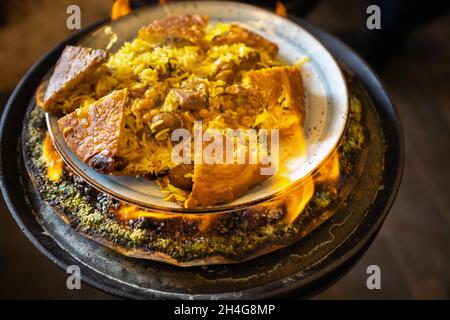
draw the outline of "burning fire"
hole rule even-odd
[[[288,225],[292,224],[303,211],[314,194],[316,184],[330,183],[334,184],[338,181],[339,175],[339,160],[338,153],[335,153],[320,169],[316,174],[308,178],[299,185],[286,193],[286,194],[267,203],[261,204],[265,207],[275,206],[280,203],[286,203],[286,212],[283,221]],[[120,221],[126,221],[143,217],[160,220],[179,218],[201,221],[200,227],[200,231],[206,230],[214,215],[206,214],[199,215],[195,214],[176,214],[157,212],[149,212],[132,205],[124,204],[115,213]]]
[[[275,10],[277,14],[278,15],[283,17],[287,17],[287,11],[285,6],[284,5],[281,1],[276,1],[276,8]]]
[[[340,176],[339,163],[339,157],[336,151],[319,170],[319,171],[312,176],[309,177],[297,187],[290,191],[286,196],[287,211],[285,217],[285,221],[288,225],[294,222],[303,211],[313,196],[316,184],[324,184],[326,183],[334,185],[336,184]]]
[[[132,10],[129,3],[129,0],[115,0],[112,7],[111,14],[111,18],[112,20],[116,20],[121,17],[128,15]]]
[[[316,183],[325,183],[329,182],[334,183],[338,180],[340,175],[339,164],[339,155],[337,151],[330,157],[330,159],[329,160],[325,162],[323,166],[316,174],[314,180],[315,178]]]
[[[276,199],[271,202],[264,204],[264,206],[271,206],[283,201],[286,203],[286,213],[284,217],[285,223],[289,225],[295,221],[297,217],[301,214],[313,195],[316,184],[322,184],[327,183],[336,184],[340,175],[339,166],[339,157],[337,151],[320,169],[316,174],[308,178],[298,186],[297,186],[281,197],[281,199]],[[125,221],[145,217],[160,220],[179,218],[195,220],[201,220],[200,231],[206,230],[208,225],[212,221],[213,215],[205,214],[200,215],[194,214],[177,214],[158,212],[148,212],[133,205],[123,204],[115,213],[120,221]],[[62,174],[64,165],[63,161],[55,149],[48,132],[43,143],[43,149],[42,158],[47,169],[47,177],[54,182],[60,181]]]
[[[47,171],[47,177],[52,181],[57,182],[61,179],[63,170],[64,163],[63,161],[55,149],[49,134],[47,131],[43,144],[42,155],[42,160],[44,161]]]
[[[288,193],[285,197],[287,211],[284,218],[285,223],[288,225],[292,224],[305,208],[309,202],[314,193],[315,187],[314,181],[312,178],[308,178],[307,180],[293,190]]]
[[[200,221],[199,227],[199,231],[202,232],[207,230],[210,223],[216,216],[209,214],[196,215],[198,214],[178,214],[158,212],[152,212],[146,211],[135,206],[134,205],[122,204],[115,214],[120,221],[125,221],[133,220],[144,217],[162,221],[167,221],[165,220],[180,218],[193,221]]]
[[[115,0],[112,7],[111,15],[111,19],[114,20],[129,14],[132,10],[129,4],[129,0]],[[280,1],[276,1],[275,11],[277,15],[284,17],[288,16],[287,15],[287,11],[286,8],[282,2]],[[159,5],[163,5],[169,2],[169,0],[159,0]]]

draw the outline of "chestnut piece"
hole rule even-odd
[[[192,164],[182,164],[168,171],[167,177],[172,185],[183,190],[188,191],[192,190],[193,181],[191,177],[189,176],[187,177],[188,174],[192,175],[194,170],[194,165]]]
[[[115,168],[115,160],[110,157],[105,156],[101,154],[96,154],[98,155],[95,155],[89,160],[88,165],[90,166],[97,171],[101,173],[111,173]]]

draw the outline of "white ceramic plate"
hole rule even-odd
[[[310,60],[302,66],[302,75],[306,92],[306,113],[305,134],[307,154],[295,160],[294,170],[288,175],[298,182],[317,170],[330,155],[338,144],[344,132],[347,120],[348,108],[348,96],[345,80],[336,62],[327,50],[312,35],[296,24],[271,12],[252,6],[235,2],[213,1],[172,2],[164,6],[143,8],[128,16],[103,26],[81,41],[80,45],[88,47],[107,49],[114,53],[126,41],[131,40],[135,37],[138,29],[156,19],[171,15],[190,14],[208,15],[211,23],[220,22],[237,22],[276,43],[280,49],[279,56],[290,65],[305,57]],[[119,199],[151,209],[178,211],[186,211],[174,202],[164,201],[164,195],[155,183],[146,179],[137,179],[133,177],[122,177],[105,175],[98,173],[87,165],[82,163],[67,146],[58,127],[56,117],[47,115],[47,124],[54,143],[58,151],[69,166],[89,183],[98,189]],[[206,209],[188,211],[215,211],[243,206],[263,200],[283,191],[280,187],[274,188],[273,179],[268,179],[231,203]]]

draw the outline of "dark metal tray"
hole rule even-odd
[[[290,297],[309,297],[329,286],[345,274],[366,250],[378,232],[394,200],[399,187],[403,168],[404,150],[403,136],[397,113],[380,81],[368,65],[349,48],[332,36],[300,19],[291,17],[296,22],[302,25],[321,41],[339,61],[363,99],[363,104],[367,106],[367,123],[372,147],[365,165],[363,176],[347,205],[334,216],[300,242],[281,250],[238,265],[185,268],[180,268],[156,262],[128,258],[115,253],[76,233],[61,221],[47,204],[41,201],[28,178],[23,163],[20,138],[24,119],[33,99],[34,92],[41,79],[55,63],[65,45],[74,43],[106,21],[100,22],[71,37],[50,51],[37,62],[22,79],[9,99],[2,117],[0,127],[0,184],[7,206],[23,232],[42,253],[64,270],[70,265],[78,265],[81,269],[82,279],[91,285],[113,294],[129,298],[189,298],[206,299]],[[376,155],[384,157],[384,168],[370,161],[376,159]],[[381,179],[382,187],[372,182]]]

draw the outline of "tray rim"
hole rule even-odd
[[[383,121],[383,127],[393,140],[388,143],[385,155],[386,170],[382,182],[388,181],[387,187],[378,193],[373,206],[369,208],[367,213],[374,215],[369,231],[363,233],[364,237],[350,248],[339,254],[339,258],[333,261],[328,261],[331,256],[337,254],[346,242],[350,242],[355,233],[361,229],[361,225],[334,251],[327,258],[312,266],[313,274],[307,278],[295,282],[289,287],[277,286],[281,280],[256,288],[249,289],[239,292],[243,298],[265,298],[279,296],[294,292],[309,296],[321,286],[320,282],[335,274],[333,281],[354,263],[363,253],[374,239],[392,205],[398,191],[403,170],[404,154],[404,141],[401,124],[398,114],[379,79],[368,65],[355,53],[348,47],[334,37],[302,20],[291,16],[294,22],[301,24],[317,37],[327,42],[327,47],[336,55],[336,51],[345,51],[345,56],[339,58],[344,62],[350,62],[355,68],[359,68],[357,76],[364,86],[377,107],[380,103],[384,108],[377,108],[377,112],[381,113],[383,119],[387,118],[390,122]],[[19,142],[16,137],[16,141],[7,141],[3,138],[0,145],[0,185],[5,201],[10,212],[22,231],[38,249],[42,253],[65,271],[68,265],[80,262],[59,247],[57,243],[39,238],[40,226],[27,224],[36,222],[35,216],[21,210],[17,192],[11,189],[11,184],[21,187],[17,181],[12,181],[10,173],[5,175],[5,163],[11,165],[11,159],[6,156],[7,148]],[[93,29],[108,21],[106,18],[70,37],[43,56],[25,75],[11,95],[4,110],[0,124],[0,136],[4,138],[17,118],[22,122],[23,118],[18,112],[11,112],[14,106],[24,100],[29,85],[40,81],[39,77],[44,75],[43,65],[56,60],[65,45],[74,42]],[[115,295],[131,298],[143,298],[137,291],[124,291],[120,284],[109,282],[96,272],[82,265],[85,282],[102,290]],[[154,298],[210,298],[212,295],[188,295],[154,290],[147,296]],[[217,298],[231,298],[235,297],[236,292],[213,295]]]

